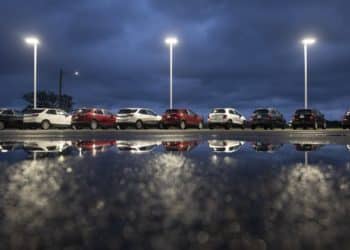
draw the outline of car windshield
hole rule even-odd
[[[214,113],[226,113],[225,109],[215,109],[211,112]]]
[[[117,113],[120,114],[127,114],[134,113],[138,110],[136,109],[122,109]]]
[[[259,109],[255,111],[254,114],[267,114],[270,112],[266,109]]]
[[[166,113],[177,113],[181,110],[175,109],[170,109],[166,110]]]
[[[300,109],[295,112],[296,115],[305,114],[311,114],[312,112],[312,110],[308,109]]]

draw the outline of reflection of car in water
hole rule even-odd
[[[74,143],[74,146],[78,149],[85,152],[92,152],[92,151],[96,152],[100,152],[115,145],[115,141],[113,140],[85,140],[83,141],[78,141]]]
[[[19,149],[22,148],[23,144],[23,143],[11,141],[2,141],[4,142],[0,142],[0,153],[2,153],[14,151]]]
[[[163,141],[162,144],[164,147],[166,151],[178,151],[182,152],[189,151],[193,150],[198,144],[198,141]]]
[[[34,153],[40,156],[53,156],[63,154],[67,152],[68,150],[72,148],[72,142],[70,141],[25,141],[23,144],[23,149],[29,153]]]
[[[229,140],[209,140],[208,143],[210,148],[215,152],[216,152],[230,153],[238,151],[244,144],[245,143],[241,141]]]
[[[255,151],[264,152],[273,152],[278,150],[284,145],[282,144],[275,144],[259,142],[256,142],[252,144],[252,146]]]
[[[118,150],[121,151],[129,152],[134,153],[144,153],[153,151],[154,149],[160,145],[161,145],[161,142],[157,141],[117,141],[116,144]]]
[[[307,151],[305,152],[311,151],[315,151],[320,149],[323,145],[321,144],[295,144],[295,147],[297,151]]]

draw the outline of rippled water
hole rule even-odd
[[[140,140],[128,141],[102,140],[0,142],[0,249],[214,249],[350,249],[350,153],[346,145],[319,145],[311,142],[307,144],[289,144],[224,140],[192,140],[144,141]]]

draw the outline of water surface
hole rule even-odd
[[[218,249],[350,249],[350,215],[350,153],[347,145],[290,142],[286,143],[263,141],[248,141],[214,139],[208,140],[187,139],[177,140],[104,140],[32,140],[0,142],[0,249]]]

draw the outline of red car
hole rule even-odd
[[[112,127],[116,127],[116,116],[109,112],[103,109],[93,108],[82,108],[84,109],[80,109],[73,113],[72,120],[72,125],[73,129],[78,129],[84,127],[88,127],[94,130],[100,127],[105,128]]]
[[[183,152],[190,151],[195,148],[198,144],[198,142],[196,141],[164,141],[166,142],[162,142],[162,144],[165,148],[166,151],[176,151]]]
[[[163,114],[162,118],[161,125],[163,128],[167,128],[170,126],[177,126],[181,128],[182,129],[184,129],[188,127],[196,127],[200,129],[204,128],[203,127],[203,117],[202,117],[198,115],[194,112],[188,109],[169,109]]]

